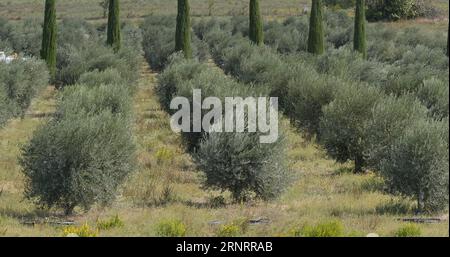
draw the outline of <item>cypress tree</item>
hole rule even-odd
[[[450,25],[448,25],[448,33],[447,46],[447,50],[446,55],[449,56],[449,43],[450,29]]]
[[[366,33],[366,26],[365,5],[365,0],[357,0],[356,3],[355,21],[354,40],[354,50],[360,52],[365,60],[367,57]]]
[[[40,54],[42,59],[46,61],[49,71],[51,78],[55,78],[56,68],[56,34],[57,32],[55,0],[45,0],[45,13],[43,31],[42,45]]]
[[[249,6],[250,18],[249,37],[251,41],[258,45],[262,45],[264,43],[263,26],[262,17],[260,12],[259,1],[260,0],[250,0],[250,8]]]
[[[192,58],[191,39],[191,30],[190,11],[189,0],[178,0],[178,10],[176,30],[176,36],[175,41],[176,39],[175,51],[183,51],[185,58],[189,59]]]
[[[323,10],[322,4],[322,0],[312,0],[312,5],[310,18],[310,22],[308,42],[308,52],[319,55],[323,53],[325,48],[324,43],[324,34],[323,23],[322,8]]]
[[[120,50],[121,44],[120,20],[120,15],[119,0],[109,0],[109,11],[108,18],[107,39],[107,44],[113,47],[114,51],[116,52]]]

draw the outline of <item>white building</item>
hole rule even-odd
[[[12,62],[13,60],[17,59],[17,55],[8,56],[4,53],[6,52],[0,51],[0,62],[3,62],[8,64]]]

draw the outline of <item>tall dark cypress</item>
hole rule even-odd
[[[449,56],[449,43],[450,29],[450,25],[448,25],[448,31],[447,46],[447,50],[446,55]]]
[[[249,36],[250,40],[254,42],[254,43],[258,45],[262,45],[264,43],[263,26],[262,15],[261,17],[260,9],[259,0],[250,0],[249,15],[250,19]]]
[[[40,52],[41,58],[45,60],[47,64],[51,78],[55,78],[56,68],[56,40],[57,34],[56,13],[55,0],[45,0],[45,13],[43,30],[43,34],[41,50]]]
[[[323,7],[322,6],[322,0],[312,0],[312,5],[310,17],[309,33],[308,42],[308,52],[319,55],[323,53],[325,48],[324,41],[323,15],[322,12]]]
[[[190,11],[189,0],[178,0],[178,11],[176,29],[176,40],[175,51],[183,51],[185,58],[189,59],[192,58],[191,39],[191,28]]]
[[[109,0],[109,11],[108,18],[107,39],[107,44],[111,46],[114,50],[116,52],[120,50],[121,46],[121,41],[120,20],[120,15],[119,0]]]
[[[356,3],[355,21],[354,38],[354,50],[360,52],[365,60],[367,57],[366,33],[366,26],[365,5],[365,0],[357,0]]]

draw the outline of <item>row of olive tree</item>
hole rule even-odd
[[[41,50],[40,54],[42,59],[45,60],[48,66],[51,78],[55,78],[56,71],[57,55],[57,31],[56,0],[45,0],[45,10],[43,30],[42,43]],[[111,46],[116,52],[119,50],[121,45],[120,26],[119,0],[109,0],[109,13],[108,17],[107,40],[107,44]]]
[[[206,130],[201,133],[183,133],[183,139],[194,158],[200,170],[204,172],[206,178],[203,184],[208,188],[231,192],[233,199],[237,201],[248,200],[251,196],[266,200],[279,196],[289,184],[290,178],[285,163],[284,140],[280,140],[272,144],[263,144],[257,143],[260,133],[213,133]],[[175,51],[183,51],[186,60],[180,60],[176,58],[168,65],[159,78],[160,82],[157,89],[162,105],[166,107],[172,98],[176,96],[185,96],[192,100],[192,89],[202,89],[202,95],[220,97],[235,95],[241,97],[252,94],[252,90],[228,78],[223,74],[203,64],[190,60],[192,56],[191,43],[191,29],[189,13],[189,0],[178,0],[178,11],[175,41]],[[263,35],[262,18],[259,11],[259,0],[250,0],[250,39],[256,44],[263,44]]]
[[[319,55],[324,53],[325,49],[323,17],[323,0],[312,0],[312,5],[310,17],[308,41],[308,52]],[[184,51],[187,58],[192,58],[192,54],[190,44],[191,39],[190,16],[189,18],[190,9],[188,0],[178,0],[177,32],[176,33],[176,51]],[[355,17],[353,44],[354,50],[360,53],[365,60],[367,57],[366,29],[366,0],[356,0]],[[261,14],[259,0],[250,0],[249,13],[249,39],[253,42],[258,45],[264,44],[263,18]],[[447,56],[448,54],[448,45],[447,47]]]
[[[284,57],[275,53],[269,48],[258,47],[238,34],[230,37],[230,31],[220,32],[220,28],[228,25],[209,23],[217,28],[202,34],[212,49],[212,54],[216,62],[228,73],[243,82],[271,87],[274,96],[280,97],[285,113],[302,128],[317,135],[320,141],[332,157],[341,162],[353,161],[355,165],[355,172],[362,172],[367,169],[378,171],[385,179],[390,191],[415,198],[421,211],[432,211],[441,210],[448,205],[448,172],[444,172],[448,162],[448,118],[435,119],[425,105],[413,93],[400,96],[387,95],[378,88],[364,83],[342,80],[332,74],[320,74],[303,58],[295,56]],[[197,25],[194,30],[199,31]]]
[[[94,204],[106,205],[113,201],[120,186],[134,168],[134,156],[135,146],[132,131],[132,96],[134,89],[131,84],[135,81],[137,75],[131,71],[136,69],[137,52],[121,50],[121,35],[119,19],[119,0],[110,0],[107,39],[107,44],[112,49],[103,49],[93,36],[88,43],[102,63],[90,63],[81,55],[82,66],[91,66],[89,70],[79,69],[76,63],[71,62],[59,72],[71,77],[73,79],[64,81],[72,86],[62,88],[54,117],[35,131],[30,141],[23,146],[20,162],[25,179],[25,197],[42,207],[63,209],[66,215],[71,215],[77,206],[87,210]],[[61,40],[65,46],[69,44],[70,51],[57,56],[65,60],[56,60],[56,16],[54,0],[46,0],[45,21],[41,55],[55,76],[57,62],[64,63],[75,56],[80,57],[76,44],[84,44],[83,38],[76,42],[69,42],[74,31],[89,31],[86,24],[61,24],[66,30],[60,31],[62,35]],[[124,48],[129,48],[136,43],[126,41]],[[94,54],[83,48],[89,54]]]

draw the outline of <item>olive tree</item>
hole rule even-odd
[[[371,118],[371,111],[373,107],[382,95],[378,89],[364,85],[347,84],[342,86],[336,91],[335,100],[323,108],[323,116],[320,122],[320,130],[321,140],[329,154],[338,161],[343,162],[350,160],[354,162],[356,173],[362,172],[366,162],[366,158],[364,154],[367,137],[366,134],[368,122]]]
[[[367,157],[368,165],[375,170],[379,172],[381,161],[385,158],[389,148],[394,142],[404,134],[405,129],[411,126],[416,122],[427,118],[428,110],[414,95],[405,95],[400,97],[392,96],[384,97],[378,100],[371,111],[371,116],[366,129],[366,141],[365,154]]]
[[[259,144],[259,133],[210,133],[200,145],[199,149],[195,156],[195,159],[198,166],[205,174],[204,186],[208,188],[231,192],[233,199],[237,201],[243,201],[247,200],[252,196],[266,200],[272,199],[280,195],[289,184],[290,179],[285,160],[284,142],[280,139],[276,143],[270,144]]]
[[[72,214],[75,207],[80,206],[87,210],[95,203],[108,204],[115,198],[118,188],[133,169],[134,143],[130,127],[124,119],[106,111],[96,115],[89,116],[74,114],[67,118],[53,120],[35,131],[30,142],[23,147],[20,162],[25,179],[25,197],[34,201],[42,207],[55,207],[63,209],[66,215]]]
[[[398,139],[387,149],[387,153],[381,164],[381,172],[390,191],[401,195],[413,197],[417,202],[418,212],[434,212],[442,210],[448,207],[449,195],[449,171],[448,119],[442,122],[422,120],[418,120],[415,124],[405,130],[405,134]]]

